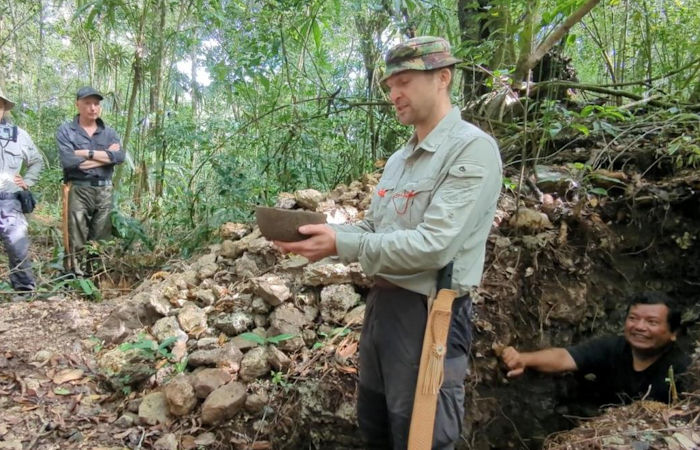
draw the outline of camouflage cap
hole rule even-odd
[[[439,37],[427,36],[423,36],[410,39],[391,48],[388,52],[385,59],[386,63],[386,71],[380,82],[385,82],[388,78],[398,73],[409,70],[417,70],[426,71],[451,66],[462,61],[452,56],[450,45],[445,39]]]

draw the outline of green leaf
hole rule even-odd
[[[94,286],[90,280],[84,279],[82,279],[82,278],[78,280],[80,288],[85,295],[90,296],[93,292],[93,286]]]
[[[71,393],[71,391],[65,388],[61,387],[57,387],[52,391],[57,395],[63,395],[61,396],[70,395]]]
[[[264,345],[265,343],[265,339],[257,334],[249,332],[241,333],[240,337],[249,341],[260,345]]]
[[[589,190],[590,193],[603,196],[607,196],[608,194],[607,190],[601,187],[596,187]]]
[[[321,50],[322,33],[317,20],[312,21],[312,30],[317,50]]]
[[[273,344],[278,344],[278,343],[295,337],[295,335],[289,334],[281,334],[279,335],[267,338],[267,341]]]
[[[571,127],[582,133],[585,136],[589,136],[590,132],[589,128],[582,124],[574,123],[575,124],[571,124]]]

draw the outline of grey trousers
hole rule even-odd
[[[111,236],[112,228],[111,224],[112,196],[112,186],[99,187],[70,185],[67,195],[67,217],[63,218],[67,221],[67,229],[68,233],[66,255],[64,262],[64,268],[69,271],[81,276],[85,274],[85,244],[89,241],[108,240]]]
[[[360,343],[360,356],[358,406],[358,420],[361,433],[365,439],[367,448],[403,450],[407,448],[409,429],[427,314],[426,296],[399,288],[382,288],[376,287],[369,291]],[[456,299],[454,303],[445,364],[444,381],[439,393],[433,439],[433,449],[452,449],[460,437],[464,415],[464,380],[466,375],[471,337],[470,313],[471,303],[467,295]]]
[[[10,273],[9,277],[12,286],[15,291],[31,291],[35,289],[35,281],[31,266],[31,261],[28,255],[29,248],[28,229],[28,224],[24,215],[22,212],[19,200],[12,198],[0,198],[0,236],[9,259]]]

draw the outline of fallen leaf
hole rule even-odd
[[[152,280],[161,280],[167,278],[169,275],[169,273],[165,271],[157,271],[159,272],[155,272],[150,278]]]
[[[65,388],[60,387],[56,387],[53,391],[56,395],[70,395],[71,393],[71,391]]]
[[[194,436],[190,435],[185,435],[181,437],[180,442],[180,446],[182,450],[192,450],[197,448],[198,444],[197,444]]]
[[[216,437],[214,433],[209,432],[205,432],[196,437],[197,438],[193,441],[197,445],[204,446],[213,445],[216,441]]]
[[[80,369],[64,369],[55,375],[52,380],[56,384],[62,384],[71,381],[77,380],[83,377],[84,371]]]
[[[348,366],[336,365],[337,370],[340,372],[350,374],[355,374],[357,373],[357,369],[353,367]]]

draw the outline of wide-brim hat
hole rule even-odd
[[[388,51],[385,59],[386,65],[386,69],[381,81],[383,83],[390,77],[398,73],[409,70],[415,70],[426,71],[451,66],[463,61],[452,55],[450,45],[444,38],[429,36],[423,36],[410,39],[393,47]]]
[[[8,98],[7,97],[1,89],[0,90],[0,99],[2,99],[5,103],[5,111],[9,111],[10,110],[15,106],[15,103]]]

